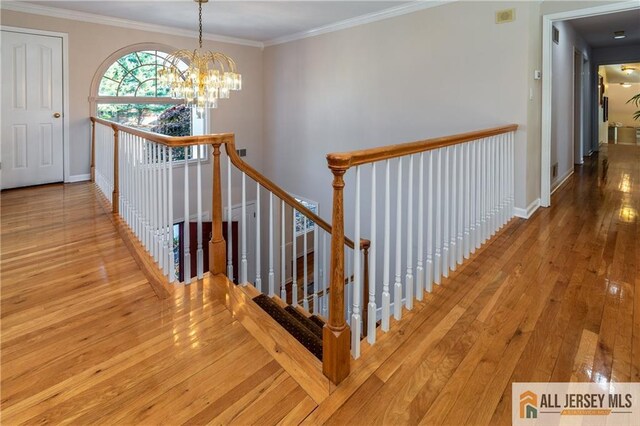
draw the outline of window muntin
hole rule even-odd
[[[313,232],[315,225],[314,221],[307,217],[299,211],[295,210],[295,224],[296,236],[300,236],[306,233]],[[303,199],[299,197],[294,196],[294,199],[300,203],[312,212],[318,215],[318,203],[310,200]]]
[[[141,50],[128,53],[115,60],[107,69],[100,80],[96,102],[96,115],[101,118],[117,122],[124,125],[170,136],[186,136],[204,134],[204,118],[200,115],[194,114],[192,108],[182,104],[181,100],[172,99],[168,89],[158,83],[159,72],[165,65],[164,60],[169,54],[158,50]],[[190,149],[188,156],[189,160],[200,158],[208,159],[206,149]],[[174,160],[178,162],[185,160],[184,148],[174,148]],[[176,68],[182,73],[187,69],[187,65],[181,61],[174,65],[166,64]]]

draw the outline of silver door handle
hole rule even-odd
[[[53,114],[53,117],[56,118],[60,118],[61,116],[62,115],[58,112],[57,112]]]

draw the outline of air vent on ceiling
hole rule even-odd
[[[515,20],[515,9],[511,8],[513,9],[509,9],[501,10],[496,12],[496,23],[499,24],[504,23],[511,22]]]

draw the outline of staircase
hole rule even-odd
[[[253,301],[260,307],[318,359],[322,362],[322,329],[326,322],[317,315],[308,315],[306,312],[285,303],[277,296],[269,297],[263,293],[253,298]]]
[[[327,155],[327,162],[333,176],[333,204],[330,224],[242,160],[235,150],[235,137],[232,133],[176,138],[151,133],[92,117],[92,178],[113,209],[132,232],[134,242],[149,259],[155,274],[169,284],[176,282],[173,229],[178,217],[195,219],[197,230],[193,254],[187,231],[181,261],[185,268],[185,284],[191,283],[191,255],[195,256],[196,276],[199,281],[206,276],[215,281],[227,306],[253,335],[261,335],[265,347],[319,404],[330,391],[329,381],[337,385],[350,374],[351,360],[359,358],[364,337],[367,349],[373,347],[379,334],[385,333],[449,275],[513,217],[514,205],[515,124],[403,144]],[[232,221],[226,218],[237,206],[241,207],[238,238],[224,239],[222,223],[226,222],[227,235],[233,235]],[[255,231],[247,232],[247,202],[255,204]],[[174,172],[175,152],[178,147],[190,153]],[[209,242],[201,236],[205,220],[213,223]],[[211,187],[203,187],[204,167],[211,167]],[[212,194],[210,210],[204,211],[204,193]],[[181,188],[173,181],[176,172],[184,175]],[[204,268],[204,245],[208,245],[208,273]],[[222,162],[226,163],[226,177],[222,172]],[[246,249],[252,241],[255,253]],[[188,181],[193,173],[195,184]]]

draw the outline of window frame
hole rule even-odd
[[[305,206],[314,213],[319,216],[319,203],[313,200],[290,193],[290,194],[296,201],[300,203],[304,203],[308,204],[312,206],[312,208]],[[302,220],[306,219],[306,223],[310,222],[313,224],[305,229],[307,230],[305,232],[304,228],[298,232],[296,225],[296,233],[295,238],[300,237],[306,234],[312,233],[317,225],[312,219],[308,218],[296,209],[295,208],[295,213],[300,215],[303,219]],[[294,222],[297,223],[296,217],[294,217]]]
[[[136,52],[151,51],[160,52],[166,55],[176,50],[174,47],[158,43],[137,43],[120,49],[114,52],[103,61],[96,71],[92,80],[89,99],[91,116],[97,116],[98,112],[98,106],[104,104],[166,104],[168,107],[183,104],[185,100],[172,98],[171,96],[162,97],[126,96],[100,96],[99,91],[102,80],[109,68],[123,57]],[[199,120],[203,121],[197,126],[202,128],[202,134],[207,134],[210,128],[209,115],[205,113]],[[203,155],[200,159],[201,163],[206,163],[210,162],[209,148],[206,145]],[[191,133],[193,134],[195,116],[197,118],[195,108],[192,108],[191,115],[192,119],[191,124]],[[179,167],[183,164],[185,160],[174,160],[174,167]],[[198,162],[198,157],[187,160],[189,164]]]

